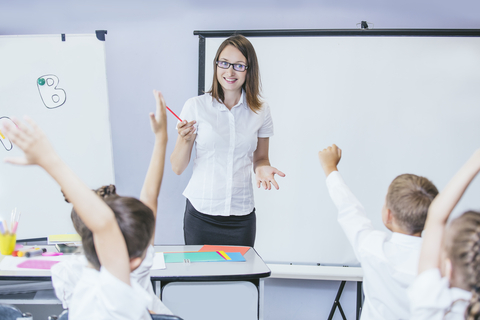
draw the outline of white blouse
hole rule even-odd
[[[262,109],[255,114],[248,106],[246,100],[246,95],[243,90],[239,103],[230,110],[224,105],[213,99],[211,95],[207,94],[189,99],[185,104],[180,117],[188,121],[196,120],[196,136],[195,145],[196,155],[194,159],[193,174],[183,194],[188,198],[196,210],[205,214],[221,216],[238,215],[246,215],[252,212],[254,208],[252,177],[253,154],[257,147],[258,138],[267,138],[273,135],[273,125],[269,106],[264,103]]]

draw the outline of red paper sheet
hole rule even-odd
[[[199,251],[199,252],[218,251],[223,251],[227,253],[230,252],[239,252],[243,255],[252,247],[232,246],[220,246],[208,245],[204,245]]]

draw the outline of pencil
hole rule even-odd
[[[166,107],[181,123],[182,121],[182,119],[180,119],[167,105]]]

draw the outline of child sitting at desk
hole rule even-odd
[[[157,202],[163,175],[164,164],[167,139],[165,105],[163,98],[160,93],[154,92],[157,104],[157,117],[151,116],[151,126],[156,138],[150,163],[140,196],[140,200],[152,210],[154,220],[152,224],[154,229],[157,211]],[[83,268],[86,262],[84,256],[57,264],[52,267],[52,280],[56,295],[62,303],[64,308],[69,308],[70,301],[76,285],[81,276]],[[153,259],[155,254],[153,246],[155,232],[153,230],[150,243],[146,252],[145,257],[138,267],[130,274],[151,296],[149,310],[159,314],[171,314],[170,310],[155,296],[150,278],[150,270],[153,264]],[[93,244],[92,232],[87,228],[76,212],[75,207],[71,211],[71,218],[75,229],[82,239],[85,256],[92,260],[94,268],[99,269],[100,265]],[[133,216],[121,218],[122,223],[131,225],[130,230],[124,233],[128,245],[135,246],[139,245],[138,239],[143,239],[147,235],[141,232],[141,227],[136,228],[135,225],[143,221],[136,221],[142,217]],[[111,185],[101,187],[95,191],[99,197],[107,200],[117,196],[115,186]],[[137,255],[131,252],[130,257]]]
[[[407,297],[407,289],[416,276],[421,245],[421,233],[423,229],[429,205],[438,193],[437,189],[428,179],[411,174],[404,174],[397,177],[390,184],[382,211],[382,220],[385,225],[393,234],[373,229],[371,221],[367,218],[364,208],[351,192],[338,172],[337,165],[341,158],[341,150],[334,145],[318,153],[320,161],[327,178],[326,182],[330,195],[338,210],[338,220],[354,250],[356,257],[361,263],[364,274],[364,287],[365,299],[361,319],[391,320],[396,319],[410,319],[410,309]]]
[[[35,164],[43,168],[57,181],[66,196],[73,204],[76,212],[91,233],[91,237],[82,240],[91,268],[84,268],[83,273],[75,287],[69,307],[69,319],[151,319],[148,310],[152,297],[131,276],[131,271],[140,266],[147,252],[147,247],[151,244],[154,231],[155,219],[152,210],[148,205],[153,205],[156,210],[156,199],[151,198],[152,194],[146,195],[142,189],[142,195],[147,197],[146,204],[134,198],[113,195],[102,200],[85,185],[57,155],[43,132],[32,120],[28,120],[32,128],[19,121],[14,121],[19,127],[7,126],[4,130],[6,135],[25,153],[25,157],[6,159],[7,162],[26,165]],[[151,116],[152,129],[156,134],[156,140],[153,159],[160,163],[161,168],[149,168],[149,174],[156,177],[147,179],[151,182],[158,181],[159,172],[163,172],[166,138],[166,124],[165,105],[162,95],[157,94],[157,117]],[[145,181],[145,185],[152,186],[155,193],[156,188]]]
[[[428,212],[418,270],[419,274],[409,289],[409,295],[412,313],[411,320],[430,319],[480,319],[480,212],[469,211],[452,221],[447,229],[446,224],[450,214],[471,182],[480,170],[480,150],[477,150],[473,155],[452,179],[433,202]]]

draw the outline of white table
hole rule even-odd
[[[361,267],[347,267],[327,266],[305,265],[270,264],[267,264],[271,271],[271,278],[295,279],[314,280],[320,280],[341,281],[341,283],[331,309],[328,320],[332,320],[337,306],[341,314],[343,319],[347,320],[340,303],[340,298],[347,280],[357,282],[356,313],[356,319],[359,320],[363,303],[363,293],[362,289],[363,275],[363,271]]]

